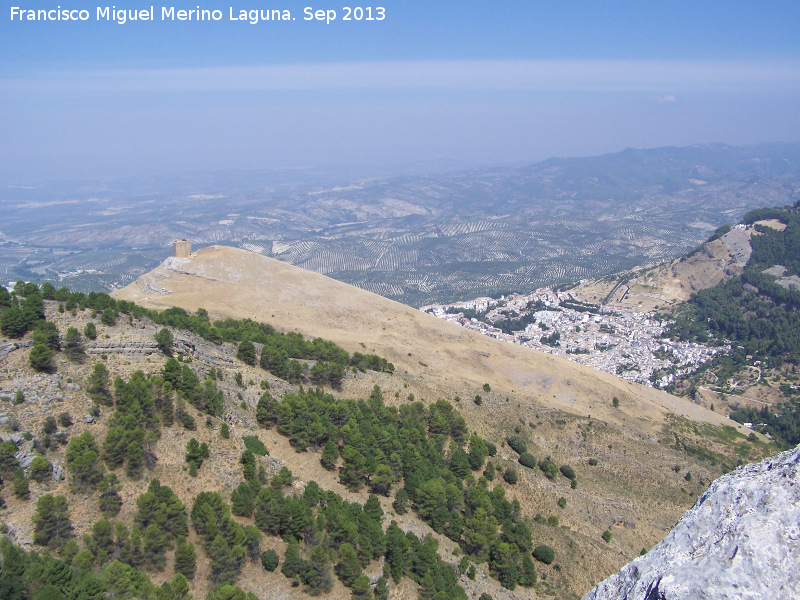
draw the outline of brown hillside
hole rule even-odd
[[[207,309],[213,318],[234,317],[270,322],[278,328],[333,340],[349,351],[375,352],[395,363],[395,375],[372,373],[352,375],[344,380],[341,396],[365,398],[374,384],[380,385],[389,404],[414,398],[429,401],[441,398],[456,401],[470,428],[498,445],[498,465],[518,468],[520,483],[507,487],[508,496],[520,500],[524,516],[532,522],[535,544],[546,543],[557,549],[558,568],[538,566],[548,578],[537,591],[515,590],[515,597],[538,597],[537,592],[568,598],[577,597],[664,536],[710,480],[745,456],[763,453],[766,449],[747,444],[744,434],[722,434],[719,426],[736,424],[691,402],[559,358],[480,335],[406,306],[322,276],[259,255],[227,247],[210,247],[183,259],[172,259],[114,295],[157,310],[177,305],[188,310]],[[519,468],[516,454],[501,442],[514,432],[527,438],[530,451],[537,457],[575,466],[580,483],[574,491],[563,476],[552,482],[536,470]],[[341,488],[320,469],[316,458],[279,450],[287,445],[273,435],[269,450],[304,478],[317,479],[324,488]],[[403,528],[428,528],[407,515],[400,520]],[[606,529],[614,530],[610,545],[599,538]],[[683,478],[689,468],[695,474],[691,484]],[[483,580],[494,584],[493,597],[502,597],[493,579]],[[251,377],[257,381],[264,372],[255,367]],[[556,504],[560,496],[568,499],[565,508]],[[614,396],[621,400],[619,409],[612,406]],[[442,548],[453,546],[440,535]],[[483,397],[479,406],[473,400],[477,394]]]
[[[496,475],[489,486],[501,485],[509,500],[518,500],[535,545],[552,546],[556,558],[552,565],[536,564],[539,582],[531,589],[503,590],[483,562],[474,581],[462,574],[460,582],[472,600],[487,592],[497,599],[576,598],[662,538],[711,480],[743,460],[757,460],[773,449],[715,424],[731,423],[695,404],[554,357],[479,335],[416,310],[316,274],[240,250],[215,246],[183,259],[172,259],[116,295],[150,307],[206,308],[215,317],[251,317],[281,328],[334,340],[350,351],[376,352],[395,363],[395,373],[348,372],[339,396],[365,399],[376,383],[382,388],[386,403],[445,398],[455,403],[470,428],[498,446],[492,464],[499,469],[514,468],[520,477],[515,485]],[[317,452],[297,452],[280,433],[258,427],[254,410],[264,383],[277,398],[298,388],[236,358],[236,347],[231,343],[214,344],[186,331],[173,330],[177,351],[202,381],[214,366],[225,403],[223,419],[230,427],[230,440],[221,436],[222,419],[208,417],[187,406],[197,422],[197,431],[166,425],[152,448],[156,461],[140,478],[131,479],[119,468],[123,508],[118,519],[131,526],[136,499],[153,477],[169,485],[188,508],[200,491],[219,491],[226,500],[242,478],[243,436],[258,435],[270,453],[260,461],[270,475],[285,464],[299,478],[295,490],[310,480],[351,500],[366,501],[366,488],[350,493],[340,482],[337,472],[323,469]],[[76,422],[59,430],[69,437],[88,430],[99,444],[105,437],[113,411],[106,407],[91,419],[92,403],[85,391],[94,362],[103,361],[113,377],[129,378],[135,370],[158,374],[167,358],[157,350],[153,337],[161,327],[149,319],[121,316],[115,325],[103,324],[99,314],[90,310],[59,310],[58,302],[45,302],[47,317],[63,335],[70,326],[82,332],[89,321],[97,326],[98,339],[86,342],[86,358],[77,363],[58,353],[55,374],[36,374],[29,365],[30,339],[0,344],[0,437],[17,439],[22,452],[31,456],[46,417],[68,411]],[[30,500],[17,499],[8,484],[0,493],[8,508],[0,511],[0,522],[16,543],[32,544],[32,511],[38,498],[47,492],[67,495],[78,540],[99,519],[97,491],[86,494],[72,488],[69,475],[30,484]],[[257,565],[248,565],[236,583],[261,598],[309,598],[279,572],[267,573]],[[549,480],[538,467],[524,468],[505,440],[512,433],[523,438],[533,456],[575,469],[575,484],[560,474]],[[189,475],[184,451],[191,436],[209,444],[212,452],[195,478]],[[413,513],[393,514],[390,498],[382,498],[386,524],[395,518],[401,528],[421,536],[433,531]],[[207,556],[198,546],[198,574],[190,588],[195,598],[204,598],[209,590]],[[456,565],[462,560],[457,546],[443,535],[435,533],[443,560]],[[392,600],[416,597],[415,585],[406,579],[390,591]],[[54,465],[65,466],[65,445],[52,444],[45,454]],[[283,541],[264,535],[261,546],[283,553]],[[172,577],[171,561],[163,572],[149,573],[157,585]],[[346,599],[351,593],[338,582],[329,597]],[[382,561],[373,561],[365,571],[373,576],[382,571]],[[23,403],[12,401],[17,391],[25,392]],[[601,537],[606,530],[613,534],[608,542]]]
[[[571,291],[576,297],[588,302],[598,303],[606,301],[607,305],[642,311],[663,310],[689,299],[691,293],[714,286],[724,279],[740,274],[750,255],[750,238],[753,228],[731,230],[719,239],[706,243],[689,256],[652,266],[639,267],[610,277],[586,282]]]
[[[178,306],[188,310],[207,308],[213,317],[251,318],[276,324],[283,329],[300,331],[303,335],[333,340],[349,351],[372,351],[392,361],[401,377],[387,377],[383,390],[432,398],[457,394],[469,399],[482,392],[483,383],[489,383],[492,390],[487,399],[491,405],[508,396],[522,403],[535,403],[619,424],[627,415],[650,423],[648,429],[656,430],[669,413],[715,424],[731,424],[720,416],[684,400],[562,359],[480,335],[393,301],[317,274],[253,253],[228,247],[213,246],[192,254],[189,259],[169,259],[161,266],[115,294],[117,298],[130,300],[147,307],[161,309]],[[611,398],[618,396],[626,408],[622,411],[611,409]]]

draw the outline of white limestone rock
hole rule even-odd
[[[666,537],[648,553],[625,566],[616,574],[597,585],[583,600],[655,600],[800,599],[800,445],[798,447],[756,464],[744,466],[716,480]]]

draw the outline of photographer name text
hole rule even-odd
[[[264,22],[305,20],[306,21],[323,22],[329,25],[335,22],[378,22],[386,20],[386,8],[378,6],[347,6],[323,9],[306,6],[299,17],[287,9],[241,9],[230,5],[226,10],[214,9],[204,9],[199,6],[193,9],[180,9],[173,6],[165,6],[134,9],[117,8],[116,6],[98,6],[93,9],[75,9],[58,7],[54,9],[36,9],[13,6],[10,9],[10,20],[22,22],[39,21],[71,22],[84,21],[111,22],[123,25],[127,23],[159,21],[176,22],[202,22],[235,21],[253,24]]]

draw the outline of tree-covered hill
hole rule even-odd
[[[796,411],[800,398],[797,370],[800,360],[800,238],[800,202],[790,207],[753,210],[743,218],[742,223],[753,228],[751,240],[752,253],[741,275],[729,279],[711,288],[695,292],[689,301],[679,306],[674,315],[675,321],[669,328],[669,335],[678,339],[723,345],[729,344],[731,349],[693,376],[695,384],[708,378],[708,373],[713,373],[720,390],[731,391],[728,381],[743,369],[753,368],[762,373],[763,381],[767,372],[774,374],[787,401],[776,410],[747,408],[738,408],[730,416],[738,421],[755,423],[757,429],[771,434],[782,444],[790,446],[800,443],[800,414]]]
[[[499,397],[487,382],[468,404],[457,395],[426,401],[400,392],[413,378],[375,353],[349,352],[337,344],[249,319],[211,319],[207,310],[153,310],[102,294],[21,283],[0,296],[0,323],[8,339],[0,343],[0,532],[0,597],[26,600],[115,598],[245,600],[273,588],[290,597],[385,598],[394,591],[427,599],[516,596],[573,598],[644,545],[650,545],[715,474],[733,467],[744,454],[762,455],[771,449],[729,431],[710,444],[708,430],[678,431],[664,443],[586,417],[523,404],[521,398]],[[658,514],[650,514],[650,499],[636,499],[642,507],[621,517],[602,500],[620,486],[658,495]],[[641,522],[641,528],[613,527],[620,519]],[[481,410],[481,435],[468,410]],[[664,468],[663,454],[686,471]],[[650,523],[662,521],[663,529],[642,532]],[[634,463],[635,478],[624,469]]]

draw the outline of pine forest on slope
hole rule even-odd
[[[211,320],[207,311],[175,309],[157,312],[98,293],[86,295],[27,284],[3,299],[6,326],[26,325],[21,342],[3,344],[6,431],[2,445],[4,520],[13,539],[51,548],[57,557],[26,553],[5,541],[1,550],[5,566],[0,585],[23,598],[75,593],[76,598],[94,598],[100,589],[116,594],[169,600],[189,597],[244,598],[233,584],[260,595],[267,585],[303,593],[367,598],[406,588],[423,597],[465,597],[462,589],[504,597],[503,588],[570,598],[619,566],[620,557],[660,539],[652,524],[663,521],[662,533],[711,478],[735,465],[744,446],[754,458],[772,450],[731,430],[668,417],[659,439],[538,404],[498,417],[510,403],[486,382],[471,401],[420,401],[399,391],[428,389],[409,369],[416,359],[388,360],[240,318]],[[615,527],[614,509],[601,501],[634,458],[635,475],[626,486],[649,495],[647,477],[660,481],[657,501],[640,497],[622,518],[639,521],[640,530]],[[343,379],[318,381],[332,390],[305,389],[320,362],[345,366]],[[619,389],[624,403],[604,409],[622,423],[644,398]],[[273,371],[271,359],[283,351],[301,367]],[[665,459],[685,469],[661,471]],[[649,505],[657,506],[661,517],[644,516]],[[684,447],[671,448],[673,434],[679,435]],[[559,449],[566,434],[575,439],[568,448]],[[622,448],[627,456],[617,459],[610,447]],[[704,448],[701,459],[685,448]],[[389,302],[366,294],[361,301]],[[264,427],[275,427],[279,438],[265,433]],[[314,477],[295,483],[300,472]],[[353,400],[356,389],[368,392]]]
[[[800,230],[800,201],[793,206],[781,208],[767,208],[750,211],[742,220],[742,224],[753,225],[755,232],[750,239],[752,252],[742,272],[710,288],[695,292],[690,299],[673,310],[675,321],[668,329],[667,335],[684,340],[695,340],[713,344],[730,344],[731,350],[719,356],[681,382],[679,389],[694,396],[699,385],[707,385],[720,394],[727,394],[734,403],[730,417],[741,423],[753,423],[755,430],[770,434],[782,448],[790,448],[800,443],[800,376],[797,369],[800,364]],[[736,395],[746,391],[753,372],[757,373],[756,382],[779,388],[782,401],[775,406],[763,405],[759,408],[736,403]],[[759,224],[772,221],[771,225]]]

